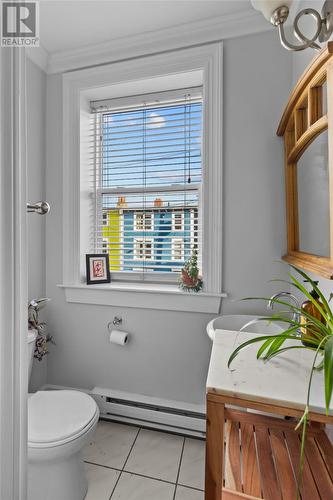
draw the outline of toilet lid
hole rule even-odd
[[[58,442],[73,437],[82,431],[93,419],[97,411],[97,407],[96,403],[92,397],[82,392],[67,390],[55,390],[53,391],[39,391],[32,395],[28,399],[28,441],[31,443],[37,443]]]

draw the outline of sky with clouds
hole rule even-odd
[[[151,186],[184,185],[191,177],[191,183],[201,183],[201,155],[202,111],[201,102],[192,104],[161,107],[123,112],[105,114],[103,120],[103,166],[102,187],[116,188],[137,186],[141,194],[144,186]],[[107,196],[108,201],[107,205],[115,203],[116,197]]]

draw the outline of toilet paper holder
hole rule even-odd
[[[109,322],[107,326],[108,330],[110,331],[112,328],[112,326],[120,326],[122,323],[123,322],[122,317],[118,316],[115,316],[112,321]]]
[[[110,336],[110,343],[115,344],[117,344],[121,346],[125,346],[127,344],[129,337],[129,333],[117,328],[122,324],[122,318],[118,316],[115,316],[113,320],[109,322],[107,326]]]

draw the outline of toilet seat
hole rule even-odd
[[[33,448],[48,448],[62,445],[78,438],[87,432],[96,422],[99,416],[99,412],[96,402],[89,396],[83,392],[67,390],[56,390],[54,391],[39,391],[29,397],[28,402],[28,447]]]

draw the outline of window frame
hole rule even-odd
[[[133,229],[133,231],[144,232],[153,232],[154,230],[154,216],[153,212],[145,212],[142,211],[138,212],[134,212]],[[137,224],[139,215],[142,215],[142,228],[140,229]],[[146,219],[147,215],[150,215],[151,223],[149,228],[146,227]]]
[[[153,238],[145,238],[141,236],[142,237],[134,237],[133,240],[133,248],[134,252],[133,259],[128,259],[139,262],[153,261],[154,259],[154,243]],[[137,244],[139,243],[142,242],[144,246],[143,252],[143,256],[142,258],[137,256]],[[145,247],[147,243],[151,245],[151,257],[149,258],[146,257],[146,249]]]
[[[184,231],[184,213],[183,211],[179,211],[179,213],[177,212],[173,212],[172,215],[172,231],[175,232],[180,232]],[[176,216],[180,216],[179,215],[181,216],[181,221],[180,225],[181,225],[180,229],[175,227],[179,224],[176,224]],[[191,218],[192,220],[192,217]]]
[[[107,238],[104,238],[103,236],[102,241],[102,253],[109,254],[109,247]]]
[[[86,214],[85,210],[87,202],[85,174],[87,150],[84,144],[89,118],[89,103],[95,89],[120,84],[127,81],[138,82],[156,78],[174,78],[201,72],[204,100],[203,125],[203,153],[204,177],[202,193],[203,207],[202,217],[205,234],[201,235],[203,258],[204,292],[213,297],[222,296],[222,195],[223,191],[222,178],[222,98],[223,94],[222,83],[222,41],[206,45],[173,51],[162,54],[142,57],[138,59],[117,62],[107,65],[70,72],[63,75],[63,211],[66,215],[63,219],[63,284],[76,284],[84,282],[84,254],[90,251],[87,243]],[[161,277],[154,275],[155,281],[160,282]],[[155,273],[147,273],[150,281]]]

